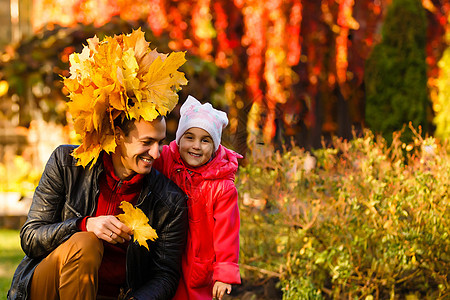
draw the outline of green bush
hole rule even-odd
[[[450,180],[450,157],[446,149],[432,138],[423,139],[416,131],[414,141],[407,145],[401,142],[399,133],[395,133],[389,147],[384,139],[375,137],[368,131],[364,136],[348,141],[335,139],[332,148],[317,150],[313,152],[318,164],[310,170],[304,166],[313,158],[301,149],[297,148],[281,153],[262,148],[248,159],[248,164],[240,168],[237,184],[241,199],[241,262],[244,267],[244,277],[257,275],[252,270],[262,270],[267,274],[275,274],[280,277],[284,299],[394,299],[408,296],[412,299],[442,299],[450,297],[449,273],[450,267],[450,213],[448,195]]]
[[[34,190],[38,183],[41,175],[41,170],[34,166],[28,161],[21,156],[15,156],[10,160],[5,160],[5,164],[0,162],[0,192],[19,192],[23,196],[28,196],[33,194]]]

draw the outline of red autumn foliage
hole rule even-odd
[[[37,0],[33,27],[37,30],[49,24],[72,26],[78,23],[93,23],[99,27],[116,15],[126,20],[146,20],[156,36],[167,33],[171,39],[169,46],[174,50],[186,50],[216,64],[227,71],[234,88],[229,100],[232,124],[240,124],[231,128],[232,134],[238,134],[238,128],[245,128],[246,122],[239,112],[243,107],[247,113],[252,105],[258,105],[260,114],[254,123],[262,125],[261,139],[265,142],[271,142],[279,136],[280,129],[284,129],[283,136],[303,140],[303,146],[319,146],[321,134],[336,134],[343,137],[350,137],[352,126],[364,127],[364,62],[373,46],[380,39],[379,30],[386,8],[393,0],[283,0],[230,0],[151,0],[87,0],[67,1]],[[427,12],[429,24],[427,51],[427,61],[429,65],[429,78],[436,78],[438,73],[437,63],[446,45],[443,37],[448,30],[449,2],[441,0],[423,0],[423,5]],[[430,80],[431,88],[434,81]]]

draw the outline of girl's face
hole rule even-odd
[[[198,167],[208,162],[213,154],[214,149],[214,145],[212,137],[210,136],[208,132],[200,128],[192,127],[185,132],[180,139],[179,144],[179,150],[181,157],[186,164],[192,167]]]

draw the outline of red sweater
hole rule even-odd
[[[95,217],[103,215],[117,215],[124,212],[118,207],[122,201],[126,201],[135,204],[142,188],[143,179],[144,175],[137,174],[127,181],[121,180],[115,175],[111,157],[105,153],[103,156],[104,172],[101,174],[99,182],[99,196],[96,210],[93,216]],[[119,294],[120,286],[124,285],[126,278],[126,250],[129,242],[121,244],[113,244],[103,241],[104,249],[103,259],[99,271],[99,285],[98,293],[99,295],[116,297]],[[86,231],[86,221],[88,217],[85,217],[79,224],[80,230]]]

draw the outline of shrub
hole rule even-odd
[[[384,138],[375,138],[369,131],[364,136],[348,141],[335,139],[332,148],[316,150],[312,153],[317,160],[317,166],[311,170],[304,167],[312,157],[298,147],[283,153],[263,149],[248,159],[248,164],[240,168],[237,184],[242,199],[241,208],[241,259],[245,276],[255,276],[248,266],[279,275],[285,299],[396,299],[401,296],[419,297],[423,299],[443,299],[450,296],[448,273],[450,269],[450,231],[448,190],[450,183],[450,158],[445,148],[432,138],[423,139],[416,131],[414,140],[409,146],[400,141],[401,133],[395,133],[389,148]]]
[[[19,192],[23,196],[28,196],[32,195],[34,190],[38,183],[41,175],[40,173],[41,171],[31,163],[23,158],[25,157],[15,155],[12,160],[5,159],[5,163],[0,163],[0,192]]]

